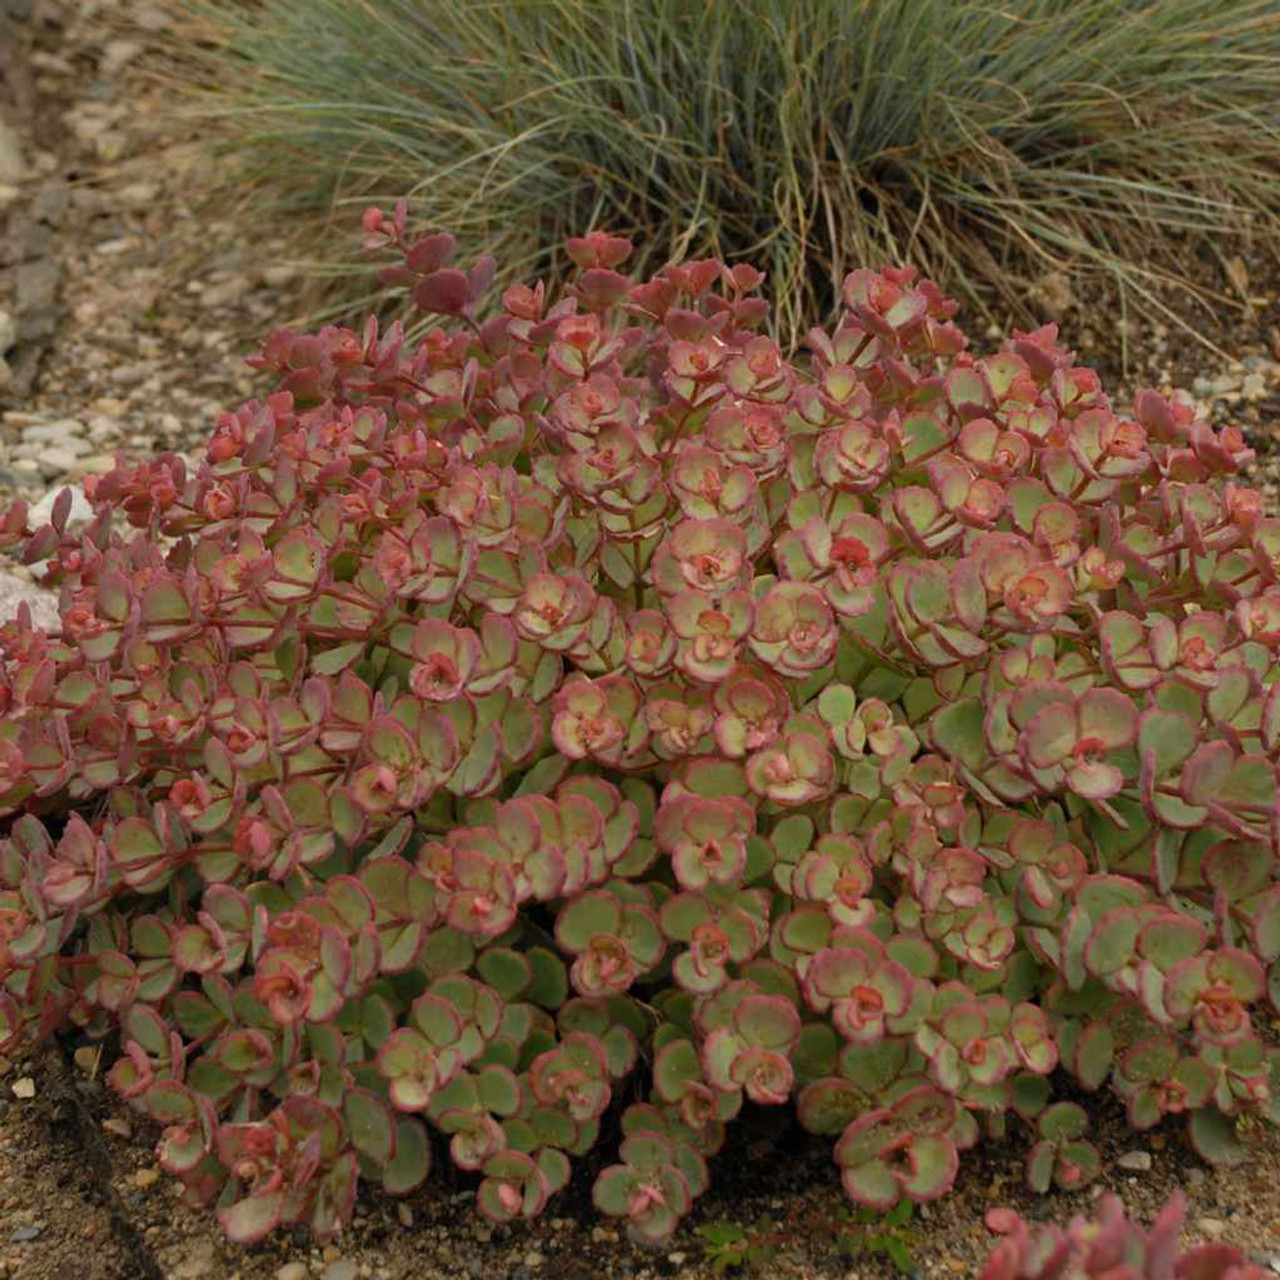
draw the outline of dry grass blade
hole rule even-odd
[[[558,273],[562,239],[600,224],[635,237],[649,255],[641,270],[669,257],[720,254],[766,262],[780,287],[777,327],[791,339],[830,308],[829,279],[859,262],[911,259],[979,302],[1003,291],[1014,305],[1027,271],[1094,269],[1141,293],[1161,271],[1160,247],[1169,237],[1213,235],[1246,223],[1274,225],[1280,212],[1280,11],[1273,0],[1033,0],[1003,5],[974,0],[709,0],[491,0],[460,5],[426,0],[188,0],[212,35],[188,66],[193,111],[219,120],[220,170],[238,182],[249,176],[263,212],[293,219],[305,244],[317,219],[356,219],[357,206],[409,194],[416,219],[455,230],[469,250],[496,252],[511,273]],[[321,264],[322,272],[341,281],[364,269],[356,261]]]

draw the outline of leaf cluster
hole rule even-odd
[[[409,238],[404,210],[367,212],[363,228],[434,326],[415,343],[399,327],[274,333],[255,362],[277,389],[221,417],[202,461],[123,462],[87,487],[93,519],[73,530],[66,492],[39,529],[19,502],[0,518],[0,538],[60,591],[60,626],[46,634],[22,611],[0,637],[0,1048],[62,1028],[122,1043],[110,1084],[162,1130],[158,1159],[243,1242],[295,1223],[332,1235],[348,1221],[359,1181],[402,1195],[423,1182],[437,1147],[478,1180],[478,1208],[496,1222],[537,1216],[598,1144],[606,1112],[625,1095],[617,1157],[594,1181],[595,1204],[647,1242],[665,1241],[709,1184],[709,1164],[743,1105],[794,1106],[805,1128],[830,1137],[847,1195],[875,1214],[943,1196],[980,1138],[1027,1133],[1031,1186],[1079,1187],[1099,1169],[1084,1109],[1054,1089],[1114,1090],[1139,1130],[1180,1115],[1206,1158],[1238,1161],[1258,1123],[1278,1119],[1277,1055],[1257,1029],[1280,992],[1277,765],[1280,754],[1280,526],[1234,478],[1251,456],[1239,431],[1202,422],[1187,399],[1145,391],[1123,412],[1046,327],[976,357],[937,287],[900,268],[846,276],[841,319],[792,362],[767,335],[759,271],[698,259],[637,282],[622,273],[630,242],[597,232],[568,242],[579,277],[558,302],[540,284],[513,286],[486,309],[494,264],[457,265],[452,236]]]

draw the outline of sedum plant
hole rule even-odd
[[[989,1256],[982,1272],[982,1280],[1055,1280],[1059,1277],[1126,1276],[1138,1280],[1263,1280],[1268,1269],[1248,1260],[1239,1248],[1222,1242],[1205,1243],[1183,1252],[1179,1246],[1186,1213],[1186,1197],[1178,1190],[1168,1201],[1150,1228],[1145,1230],[1126,1217],[1123,1202],[1112,1193],[1100,1197],[1096,1218],[1074,1217],[1064,1229],[1054,1224],[1032,1226],[1013,1210],[1004,1208],[989,1211],[986,1221],[991,1230],[1005,1237]]]
[[[1276,1119],[1275,1057],[1257,1031],[1280,992],[1280,886],[1275,883],[1280,527],[1233,478],[1250,457],[1239,432],[1198,421],[1187,400],[1143,391],[1125,414],[1046,327],[980,359],[952,321],[955,305],[907,270],[855,271],[842,283],[843,317],[794,361],[765,335],[759,272],[700,259],[636,283],[621,273],[631,245],[602,233],[569,242],[578,280],[556,301],[537,283],[485,304],[493,263],[456,267],[449,235],[406,240],[404,210],[364,222],[433,327],[414,345],[396,328],[274,334],[254,364],[277,380],[274,392],[223,416],[198,467],[167,455],[89,481],[94,518],[73,532],[66,493],[37,530],[20,502],[2,519],[0,538],[61,591],[60,629],[38,632],[25,611],[0,630],[0,1048],[63,1028],[121,1045],[109,1082],[160,1129],[159,1160],[243,1242],[290,1223],[337,1233],[362,1181],[404,1195],[442,1154],[478,1178],[478,1208],[497,1222],[537,1216],[601,1141],[618,1147],[595,1183],[595,1203],[645,1241],[663,1241],[709,1184],[708,1164],[742,1105],[795,1106],[803,1126],[831,1137],[844,1187],[868,1211],[943,1196],[980,1136],[1025,1132],[1033,1187],[1078,1187],[1098,1170],[1084,1109],[1053,1091],[1113,1089],[1139,1129],[1177,1113],[1208,1160],[1236,1161],[1259,1120]]]

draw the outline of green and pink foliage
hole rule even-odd
[[[1186,1197],[1177,1190],[1148,1229],[1128,1219],[1121,1198],[1110,1194],[1100,1197],[1094,1218],[1074,1217],[1064,1229],[1056,1224],[1029,1224],[1012,1209],[994,1209],[986,1215],[987,1227],[1004,1238],[989,1255],[981,1274],[983,1280],[1063,1280],[1067,1277],[1127,1276],[1137,1280],[1263,1280],[1267,1269],[1247,1259],[1241,1249],[1223,1242],[1201,1244],[1183,1252],[1179,1245],[1186,1215]]]
[[[1278,1119],[1277,1056],[1257,1031],[1279,1001],[1280,527],[1233,478],[1250,456],[1239,433],[1198,421],[1188,400],[1147,391],[1119,410],[1047,327],[975,356],[937,289],[902,269],[850,274],[839,319],[794,359],[765,337],[757,271],[697,260],[636,283],[622,274],[628,242],[596,233],[569,246],[581,277],[557,300],[539,283],[487,299],[491,264],[456,269],[450,236],[406,240],[403,214],[370,212],[369,239],[402,255],[392,274],[439,323],[414,344],[397,328],[274,334],[255,363],[276,389],[222,417],[198,466],[167,455],[89,481],[93,519],[73,532],[65,494],[39,529],[19,502],[0,520],[0,540],[60,592],[61,626],[44,634],[23,610],[0,633],[0,1052],[60,1029],[121,1044],[109,1084],[160,1128],[159,1160],[242,1241],[294,1223],[339,1232],[359,1181],[402,1195],[423,1182],[435,1147],[478,1180],[478,1208],[497,1222],[537,1215],[621,1111],[620,1158],[597,1178],[596,1204],[644,1240],[663,1241],[709,1183],[707,1165],[743,1105],[796,1103],[802,1125],[829,1138],[848,1194],[875,1210],[943,1195],[980,1137],[1024,1130],[1032,1186],[1079,1186],[1098,1169],[1083,1110],[1054,1089],[1114,1090],[1138,1129],[1178,1115],[1207,1159],[1240,1160],[1259,1119]],[[1043,1245],[1014,1234],[997,1277],[1056,1275]]]

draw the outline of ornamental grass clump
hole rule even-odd
[[[955,304],[907,270],[855,271],[842,282],[843,316],[794,364],[768,336],[757,270],[698,259],[636,284],[621,273],[630,244],[599,232],[569,243],[578,279],[554,302],[542,284],[511,287],[487,307],[493,262],[458,268],[449,235],[407,241],[404,216],[370,210],[364,228],[435,326],[412,345],[399,327],[274,334],[256,361],[276,390],[223,416],[198,467],[169,454],[87,481],[93,519],[73,532],[65,492],[38,530],[19,502],[0,521],[0,539],[60,590],[60,628],[38,632],[25,609],[1,629],[0,1051],[60,1029],[119,1045],[109,1084],[159,1128],[159,1161],[243,1243],[291,1223],[329,1236],[349,1221],[358,1181],[407,1194],[442,1155],[476,1176],[478,1208],[496,1222],[537,1216],[599,1143],[616,1153],[594,1180],[595,1203],[645,1241],[665,1240],[709,1184],[708,1163],[743,1105],[793,1106],[806,1129],[830,1137],[847,1194],[873,1211],[943,1195],[982,1136],[1019,1135],[1034,1188],[1082,1186],[1099,1168],[1079,1090],[1113,1090],[1140,1130],[1179,1114],[1206,1159],[1238,1161],[1261,1121],[1277,1119],[1276,1055],[1259,1034],[1280,992],[1280,885],[1276,884],[1280,525],[1234,477],[1251,456],[1239,432],[1200,421],[1188,400],[1145,391],[1122,413],[1046,327],[979,358],[954,323]]]
[[[841,278],[862,262],[909,260],[1007,316],[1039,315],[1027,283],[1055,271],[1121,282],[1136,315],[1163,307],[1156,281],[1190,286],[1181,244],[1209,250],[1227,233],[1261,230],[1260,253],[1280,224],[1280,14],[1273,0],[811,0],[485,0],[190,0],[177,7],[191,18],[170,47],[192,99],[209,175],[274,233],[295,227],[297,252],[321,279],[346,281],[348,302],[368,280],[353,243],[332,235],[363,204],[406,192],[419,225],[451,227],[469,252],[497,255],[503,284],[569,269],[563,241],[596,225],[628,230],[646,272],[672,258],[718,256],[767,268],[774,283],[773,328],[798,343],[810,323],[835,319]]]

